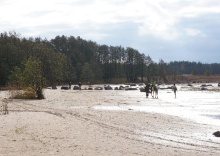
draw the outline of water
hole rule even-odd
[[[132,102],[129,98],[129,102],[126,104],[111,104],[99,105],[92,108],[97,110],[120,111],[125,111],[146,112],[159,113],[169,115],[180,117],[185,119],[204,124],[209,124],[216,125],[220,126],[220,92],[200,91],[178,91],[176,100],[173,93],[169,91],[165,90],[159,92],[159,99],[155,99],[151,98],[147,99],[143,98],[145,95],[145,93],[141,93],[137,91],[128,91],[124,93],[130,98],[136,98]]]

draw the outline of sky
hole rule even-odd
[[[206,63],[220,63],[220,0],[130,0],[0,0],[0,33],[14,31],[24,37],[39,37],[50,40],[59,35],[72,36],[76,37],[79,36],[83,39],[87,40],[91,40],[99,44],[104,44],[114,46],[131,47],[146,55],[148,55],[155,61],[164,60],[165,62],[176,61],[192,61]]]

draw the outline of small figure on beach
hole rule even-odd
[[[154,81],[150,83],[150,92],[152,95],[152,89],[155,84]]]
[[[157,88],[156,83],[154,80],[151,84],[151,94],[153,98],[158,98],[158,86]]]
[[[147,98],[148,98],[150,91],[150,84],[148,82],[145,87],[146,97]]]
[[[80,89],[81,90],[82,83],[80,81],[78,85]]]
[[[71,89],[71,82],[69,82],[69,89]]]
[[[156,85],[152,87],[152,91],[151,92],[153,98],[157,98],[158,100],[158,87]]]
[[[176,99],[176,94],[177,88],[175,84],[174,84],[172,88],[174,93]]]

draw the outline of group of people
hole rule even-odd
[[[151,93],[151,95],[153,90],[157,92],[156,94],[158,94],[158,89],[156,85],[156,82],[154,81],[151,83],[147,83],[145,87],[146,97],[147,98],[148,98],[150,93]],[[177,88],[175,84],[173,84],[172,89],[174,93],[176,99],[176,94]],[[153,98],[153,95],[152,96]]]

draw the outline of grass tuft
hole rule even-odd
[[[9,96],[13,99],[37,99],[36,93],[34,89],[30,87],[29,87],[24,90],[11,90],[10,92],[11,96]]]

